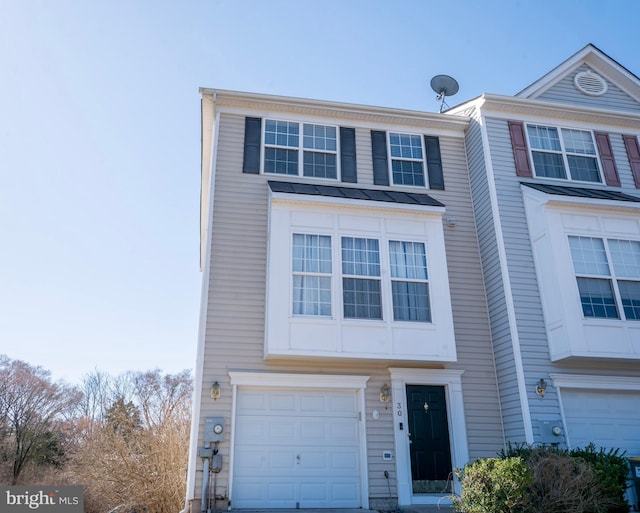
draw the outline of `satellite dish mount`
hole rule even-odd
[[[436,75],[431,80],[430,84],[433,91],[437,93],[436,99],[441,102],[439,112],[442,113],[444,109],[446,97],[455,95],[459,91],[459,86],[456,80],[450,76],[446,75]]]

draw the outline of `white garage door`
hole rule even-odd
[[[361,508],[359,449],[360,445],[357,397],[355,391],[240,387],[238,392],[236,418],[232,502],[232,508]]]
[[[619,448],[627,451],[627,456],[640,456],[640,393],[608,390],[571,389],[561,388],[561,396],[567,427],[569,440],[571,447],[583,447],[592,441],[597,447],[614,448]]]

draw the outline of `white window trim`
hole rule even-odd
[[[584,128],[565,126],[547,124],[543,122],[526,122],[524,131],[527,141],[527,147],[533,173],[535,178],[557,181],[563,183],[567,182],[584,184],[594,184],[601,185],[605,184],[603,173],[603,168],[597,144],[593,130]],[[571,177],[571,170],[567,158],[568,155],[572,155],[584,157],[590,157],[592,156],[576,153],[569,153],[565,148],[564,138],[562,132],[563,129],[580,131],[590,133],[595,150],[593,157],[596,159],[600,181],[596,182],[592,181],[577,180]],[[534,150],[543,153],[561,154],[564,167],[567,177],[563,178],[550,177],[538,175],[535,166],[533,156]],[[561,147],[560,151],[540,149],[533,148],[529,137],[528,126],[537,126],[557,129]]]
[[[295,119],[285,119],[275,116],[265,116],[263,120],[261,128],[260,163],[261,174],[266,176],[295,178],[314,180],[321,180],[333,183],[341,181],[341,167],[340,126],[329,123],[318,121]],[[304,151],[303,132],[305,124],[332,127],[336,129],[336,148],[335,152],[328,150],[320,150],[308,149],[308,151],[331,154],[335,154],[336,158],[336,178],[316,177],[304,175]],[[265,171],[265,149],[268,147],[293,150],[298,150],[298,174],[294,175],[275,173],[270,173]],[[299,128],[298,133],[299,143],[297,149],[291,146],[267,145],[265,138],[267,121],[272,121],[292,123],[297,123]]]
[[[552,361],[581,357],[592,358],[621,358],[633,360],[640,359],[635,333],[640,329],[640,321],[632,320],[584,317],[568,239],[568,235],[631,240],[636,240],[640,233],[640,203],[609,200],[596,200],[548,194],[522,185],[525,210],[533,252],[535,267],[541,294],[541,304],[544,312],[546,334]],[[563,216],[574,217],[578,225],[563,226]],[[596,226],[581,225],[591,221]],[[558,283],[563,284],[558,291]]]
[[[347,375],[259,372],[228,371],[232,393],[231,423],[232,427],[229,438],[229,475],[228,496],[233,497],[235,433],[238,391],[238,387],[247,386],[289,388],[321,388],[349,390],[356,391],[359,411],[359,436],[360,444],[359,451],[361,502],[363,511],[369,509],[368,465],[367,454],[366,417],[365,392],[370,375]]]
[[[416,504],[451,504],[450,499],[439,494],[413,494],[411,478],[410,443],[409,436],[406,395],[406,385],[425,385],[444,386],[446,401],[452,463],[452,468],[461,468],[469,461],[469,457],[462,385],[463,370],[402,368],[390,367],[389,371],[391,377],[394,431],[396,458],[398,498],[398,503],[402,506]],[[454,493],[459,495],[461,491],[460,483],[454,475]]]
[[[640,279],[636,278],[629,278],[621,277],[617,275],[610,248],[609,241],[614,240],[640,242],[640,239],[635,239],[622,236],[607,236],[602,234],[578,233],[567,233],[567,242],[570,246],[569,237],[600,239],[603,243],[609,271],[608,275],[599,274],[577,273],[575,268],[575,264],[572,259],[574,274],[577,278],[589,278],[610,281],[616,308],[618,313],[618,318],[608,317],[585,316],[583,310],[583,320],[588,321],[598,319],[605,321],[640,322],[638,319],[628,319],[625,312],[619,284],[620,281],[630,281],[640,283]],[[575,289],[577,294],[580,298],[579,288],[576,278]]]
[[[395,186],[416,188],[421,189],[430,189],[429,178],[427,170],[426,153],[425,143],[423,134],[402,131],[388,130],[386,135],[388,162],[387,166],[388,170],[390,183]],[[392,164],[394,160],[417,162],[422,162],[422,169],[424,185],[415,185],[399,183],[394,182]],[[422,159],[392,157],[391,152],[391,134],[414,136],[418,137],[420,141],[422,154]]]
[[[549,374],[555,388],[576,388],[583,389],[606,390],[636,391],[640,391],[640,377],[616,376],[588,375],[560,374]]]
[[[336,230],[329,232],[318,230],[303,233],[293,228],[290,233],[290,244],[292,244],[294,234],[331,236],[332,265],[333,271],[331,275],[331,294],[332,300],[330,316],[323,315],[293,314],[293,286],[290,291],[289,313],[292,318],[304,318],[333,320],[337,319],[349,323],[382,323],[390,325],[426,326],[433,325],[434,309],[439,308],[434,303],[431,282],[430,255],[428,241],[411,238],[404,238],[391,234],[379,235],[358,233],[347,231]],[[350,278],[375,280],[380,282],[382,318],[363,318],[345,317],[344,312],[343,278]],[[429,297],[430,321],[398,320],[394,319],[392,281],[426,283]],[[342,237],[361,239],[373,239],[378,241],[380,265],[380,274],[376,276],[345,275],[342,271]],[[389,241],[396,241],[422,244],[425,249],[428,279],[424,280],[393,278],[391,274],[391,263]],[[292,246],[289,246],[289,260],[292,261]],[[293,272],[291,264],[290,269],[292,277],[297,274]]]
[[[457,360],[446,258],[442,220],[444,208],[328,197],[273,193],[270,197],[269,221],[270,231],[268,263],[264,355],[267,359],[282,356],[309,357],[363,358],[391,361],[410,360],[436,362],[453,362]],[[432,309],[432,323],[401,321],[391,324],[385,321],[350,319],[344,321],[334,313],[334,317],[291,316],[292,302],[290,239],[292,233],[334,234],[338,230],[345,235],[383,237],[397,239],[426,241],[430,257],[429,269],[430,277],[429,283]]]

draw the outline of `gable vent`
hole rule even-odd
[[[589,70],[576,74],[574,81],[574,85],[581,93],[592,96],[600,96],[606,93],[607,89],[607,83],[601,76]]]

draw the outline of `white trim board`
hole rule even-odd
[[[235,434],[238,388],[243,387],[315,388],[353,390],[357,395],[358,405],[360,413],[359,451],[361,474],[361,509],[369,509],[368,467],[365,405],[365,391],[370,376],[362,375],[342,375],[320,374],[261,372],[250,371],[228,371],[232,388],[232,429],[230,435],[229,482],[228,497],[233,497],[234,454],[235,440]]]
[[[469,458],[466,427],[462,389],[462,370],[401,368],[389,368],[392,386],[392,396],[394,412],[394,432],[398,486],[398,505],[425,504],[449,504],[450,500],[440,494],[426,494],[414,495],[412,491],[411,478],[411,466],[409,450],[408,423],[406,396],[406,384],[445,386],[446,398],[452,461],[453,468],[461,468],[468,462]],[[460,483],[454,478],[454,487],[455,493],[460,494]],[[404,429],[399,429],[401,423]]]

